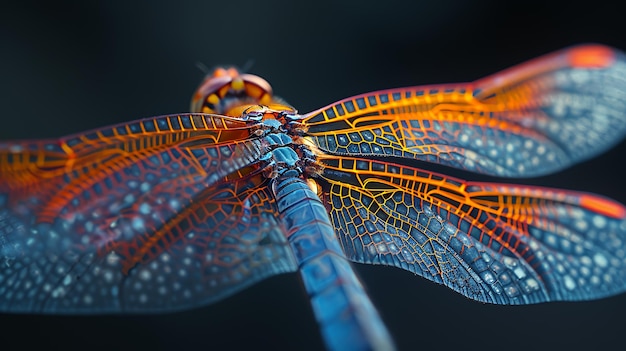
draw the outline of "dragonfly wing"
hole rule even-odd
[[[349,98],[308,114],[304,121],[308,128],[309,141],[326,153],[359,156],[389,156],[416,159],[492,175],[514,177],[535,176],[554,172],[591,157],[609,148],[622,139],[626,129],[626,56],[605,46],[589,45],[567,49],[539,58],[472,83],[414,87],[379,91]]]
[[[256,175],[261,149],[259,140],[245,138],[251,133],[241,121],[220,116],[196,115],[159,117],[51,141],[4,143],[0,146],[0,247],[0,310],[18,312],[71,313],[146,312],[174,310],[206,304],[226,296],[267,276],[296,269],[274,215],[276,206],[261,185],[262,177]]]
[[[447,286],[473,299],[496,304],[522,304],[561,300],[586,300],[615,294],[626,291],[626,208],[615,202],[595,195],[554,189],[487,183],[467,182],[414,168],[357,158],[335,159],[329,156],[322,161],[327,165],[323,177],[331,184],[327,194],[332,221],[347,257],[355,262],[389,265],[405,269]]]
[[[131,239],[119,239],[109,244],[106,249],[83,245],[81,237],[66,229],[67,221],[56,221],[49,225],[32,225],[15,216],[7,209],[0,209],[0,227],[2,231],[2,263],[0,274],[2,281],[0,310],[14,312],[61,313],[157,312],[178,310],[204,305],[218,300],[272,275],[296,270],[296,265],[275,215],[275,207],[266,189],[254,189],[244,182],[233,183],[209,194],[205,194],[153,232],[135,236]]]

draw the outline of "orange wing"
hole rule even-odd
[[[330,154],[361,156],[380,156],[416,159],[498,176],[516,177],[535,176],[556,171],[596,155],[612,146],[622,138],[626,130],[626,57],[621,53],[604,46],[591,45],[571,48],[539,58],[472,83],[425,86],[386,90],[355,96],[310,113],[304,121],[308,128],[308,139],[316,147]]]

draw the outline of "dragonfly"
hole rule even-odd
[[[353,268],[352,263],[394,266],[441,284],[469,298],[484,303],[513,305],[598,299],[626,291],[626,206],[605,197],[583,192],[504,183],[465,180],[428,170],[432,165],[504,178],[534,177],[555,172],[598,155],[618,143],[626,133],[626,56],[614,48],[590,43],[561,50],[470,83],[432,85],[383,90],[354,96],[303,115],[274,93],[268,81],[232,68],[218,68],[206,77],[192,97],[191,112],[147,118],[54,139],[0,141],[0,312],[43,314],[129,314],[179,311],[214,303],[273,275],[299,272],[328,350],[394,350],[394,342]]]

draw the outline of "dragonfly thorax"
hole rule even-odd
[[[251,137],[260,137],[261,146],[265,151],[262,159],[266,164],[263,170],[265,177],[273,179],[288,173],[306,178],[310,175],[320,173],[320,167],[316,160],[315,155],[308,146],[303,143],[302,132],[303,128],[301,122],[302,116],[289,106],[275,104],[271,106],[257,105],[245,107],[239,117],[256,128]]]
[[[244,120],[249,125],[254,127],[250,137],[257,138],[265,151],[262,159],[265,163],[263,174],[268,178],[274,178],[289,173],[295,173],[304,178],[311,174],[317,174],[321,173],[321,168],[309,146],[303,144],[302,134],[306,131],[301,121],[303,116],[299,115],[295,109],[281,99],[273,96],[271,86],[263,79],[257,76],[249,74],[242,74],[234,68],[217,68],[212,74],[206,77],[193,96],[191,107],[192,112],[198,112],[224,115]]]

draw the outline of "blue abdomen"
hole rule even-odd
[[[273,190],[287,230],[289,242],[299,265],[301,274],[324,339],[328,348],[332,350],[368,350],[372,349],[385,350],[393,349],[393,343],[376,310],[364,291],[361,283],[344,255],[329,219],[327,211],[317,195],[309,188],[303,180],[286,172],[284,176],[274,179]]]

